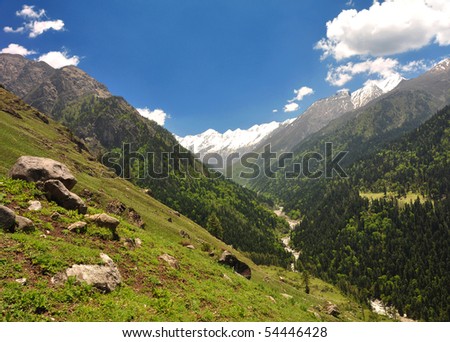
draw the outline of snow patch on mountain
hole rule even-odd
[[[183,146],[193,152],[202,154],[209,153],[216,153],[223,154],[240,151],[251,151],[251,147],[256,145],[276,129],[282,126],[286,126],[293,122],[295,118],[280,122],[275,121],[268,123],[259,125],[255,125],[246,130],[242,129],[228,130],[224,133],[220,133],[215,130],[211,129],[197,135],[190,135],[183,137],[175,136],[178,142]]]
[[[438,72],[441,71],[448,71],[450,68],[450,58],[446,58],[448,59],[445,59],[436,64],[430,71]]]
[[[397,74],[393,74],[392,76],[382,79],[378,80],[371,80],[367,81],[363,87],[355,91],[351,95],[351,100],[353,104],[355,109],[362,107],[371,101],[385,93],[386,93],[394,89],[401,81],[405,79],[401,75]]]

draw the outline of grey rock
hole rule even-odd
[[[251,270],[249,266],[245,263],[241,261],[235,256],[229,252],[225,250],[222,254],[220,260],[219,258],[219,263],[225,265],[232,267],[235,272],[243,276],[248,279],[251,279]]]
[[[72,189],[75,185],[77,181],[67,167],[63,164],[51,159],[31,156],[21,156],[16,162],[9,172],[10,177],[14,179],[22,179],[30,182],[45,181],[52,179],[60,180],[68,190]]]
[[[0,228],[7,232],[14,232],[15,230],[15,222],[16,216],[14,212],[10,209],[5,206],[0,205]]]
[[[102,253],[100,256],[106,265],[74,265],[62,272],[57,274],[51,279],[54,284],[62,284],[66,282],[69,277],[74,277],[80,283],[85,283],[93,286],[103,292],[107,293],[115,290],[122,281],[121,275],[116,265],[108,255]]]
[[[85,214],[87,211],[87,207],[83,200],[77,195],[69,191],[60,180],[52,179],[44,182],[44,188],[46,192],[47,198],[54,201],[59,205],[64,208],[68,210],[77,210],[81,214]]]
[[[330,302],[328,302],[325,307],[325,312],[329,315],[333,315],[331,316],[338,317],[340,315],[340,311],[338,307],[334,304]]]
[[[185,246],[185,247],[189,249],[194,250],[195,248],[196,247],[190,244]]]
[[[138,238],[133,239],[129,238],[126,238],[124,244],[125,247],[130,248],[140,248],[142,245],[142,240]]]
[[[281,296],[287,299],[291,299],[294,297],[290,295],[285,293],[281,293]]]
[[[70,225],[69,225],[67,229],[72,232],[79,233],[85,233],[87,230],[87,223],[82,221],[79,221],[74,223]]]
[[[117,219],[111,216],[104,213],[100,213],[102,214],[88,215],[86,217],[87,220],[92,222],[101,227],[103,227],[115,230],[118,225],[119,225],[120,221]]]
[[[128,217],[130,222],[140,228],[145,228],[145,223],[142,219],[140,215],[132,208],[129,208],[128,211]]]
[[[276,300],[271,296],[267,296],[268,299],[273,302],[276,303]]]
[[[16,279],[15,281],[20,284],[24,286],[24,284],[25,286],[27,282],[27,278],[18,278],[20,279]]]
[[[177,259],[167,254],[162,254],[164,255],[159,256],[159,259],[165,261],[167,264],[173,268],[178,269],[180,268],[179,263]]]
[[[28,208],[29,211],[38,211],[42,209],[42,205],[40,201],[29,201],[30,206]]]
[[[15,219],[16,225],[16,231],[19,232],[27,232],[25,233],[31,232],[35,230],[35,227],[33,221],[25,217],[24,217],[17,215],[16,216],[16,221]]]

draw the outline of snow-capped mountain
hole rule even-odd
[[[446,58],[448,59],[445,59],[436,64],[430,71],[433,72],[439,72],[446,71],[450,70],[450,58]]]
[[[274,122],[253,126],[247,130],[241,129],[229,130],[222,134],[210,128],[201,134],[182,137],[174,136],[181,145],[195,153],[200,153],[201,157],[207,153],[218,153],[225,157],[229,154],[235,152],[246,153],[258,149],[266,143],[270,143],[275,151],[287,151],[306,137],[316,132],[341,115],[345,113],[362,107],[371,101],[396,87],[403,79],[399,74],[382,80],[370,80],[361,88],[352,93],[345,89],[338,91],[335,95],[316,101],[302,114],[298,117],[281,122]]]
[[[212,129],[210,129],[198,135],[190,135],[183,137],[175,136],[175,137],[181,145],[196,153],[200,153],[201,156],[207,153],[219,153],[222,157],[234,152],[250,152],[255,145],[256,145],[276,129],[283,126],[289,125],[295,118],[280,122],[275,121],[268,123],[259,125],[255,125],[246,130],[242,129],[228,130],[224,133],[220,133]]]
[[[371,101],[385,93],[389,92],[397,86],[404,78],[397,74],[395,74],[387,78],[380,80],[371,80],[367,81],[363,87],[351,93],[351,100],[353,104],[355,109],[362,107]]]

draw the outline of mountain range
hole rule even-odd
[[[228,131],[223,134],[209,130],[197,136],[177,137],[156,123],[143,117],[122,97],[112,95],[105,86],[76,67],[52,68],[46,64],[14,55],[0,54],[0,112],[5,156],[0,163],[1,175],[6,175],[10,165],[23,153],[62,159],[81,179],[83,195],[91,201],[90,214],[105,210],[116,197],[127,208],[137,209],[151,229],[142,231],[120,212],[121,232],[127,239],[140,237],[152,247],[136,252],[124,252],[130,241],[112,242],[108,249],[125,262],[135,261],[150,274],[122,266],[128,280],[125,296],[136,297],[141,290],[156,300],[147,303],[163,318],[171,317],[177,310],[192,319],[235,319],[239,314],[231,312],[224,316],[206,312],[208,305],[216,308],[219,304],[209,297],[206,306],[200,305],[203,299],[189,297],[190,306],[172,310],[168,294],[187,298],[179,288],[192,290],[190,283],[200,287],[203,296],[217,285],[226,297],[241,288],[273,298],[283,288],[292,293],[300,289],[308,294],[310,275],[328,281],[364,306],[374,298],[417,320],[448,321],[448,252],[449,240],[448,165],[450,82],[450,59],[445,59],[417,78],[407,80],[396,77],[380,82],[368,82],[354,93],[344,89],[329,97],[317,101],[296,119],[253,126],[247,130]],[[43,213],[27,214],[37,222],[40,231],[55,231],[58,253],[54,252],[47,242],[35,242],[36,235],[1,236],[3,247],[0,262],[10,264],[19,261],[6,254],[10,247],[27,261],[22,265],[31,279],[42,278],[80,260],[94,263],[105,234],[91,231],[93,242],[68,236],[63,225],[83,218],[58,208],[49,201]],[[197,160],[188,149],[201,154],[261,151],[267,143],[276,152],[291,151],[293,157],[281,168],[276,162],[270,166],[273,177],[259,176],[240,186]],[[211,273],[207,269],[219,249],[230,249],[256,271],[258,284],[253,287],[241,282],[231,290],[216,282],[224,276],[214,263]],[[311,152],[321,152],[324,158],[307,167],[328,170],[330,159],[340,151],[348,151],[340,166],[346,171],[327,178],[285,177],[285,170],[300,162]],[[44,197],[39,188],[3,177],[0,185],[8,194],[0,196],[0,202],[26,215],[24,201]],[[269,265],[275,275],[295,261],[279,240],[289,234],[294,248],[301,251],[291,281],[281,277],[277,286],[265,287],[266,277],[259,265]],[[187,267],[166,272],[157,261],[162,253],[179,252]],[[294,297],[309,304],[302,309],[311,313],[301,317],[322,317],[323,305],[310,308],[320,292],[316,286],[314,297]],[[22,273],[8,268],[7,284],[10,298],[19,298],[20,287],[12,282]],[[21,309],[14,311],[14,320],[20,320],[21,310],[34,320],[41,318],[42,308],[28,308],[24,297]],[[291,232],[285,218],[276,216],[272,210],[282,205],[287,215],[299,222]],[[48,296],[34,286],[33,291],[50,302],[62,294],[50,288]],[[284,305],[275,305],[280,317],[292,319]],[[257,306],[273,319],[267,304],[257,299]],[[190,309],[200,307],[201,316],[190,316]],[[205,288],[193,278],[198,276],[210,286]],[[54,211],[64,216],[60,221],[51,218]],[[54,304],[42,305],[56,315]],[[327,143],[333,143],[333,152],[323,150]],[[243,311],[243,319],[251,317],[248,308]],[[248,297],[239,295],[237,300],[248,303]],[[346,319],[357,319],[361,316],[346,314]],[[168,293],[160,287],[170,283]],[[150,316],[135,310],[140,318]],[[292,302],[292,310],[303,310]],[[16,300],[5,303],[11,309]],[[127,311],[127,319],[133,320],[132,314]],[[39,265],[36,271],[27,265]],[[97,305],[106,305],[99,297]],[[162,268],[165,278],[158,278]]]
[[[265,145],[270,143],[274,151],[279,152],[288,151],[308,136],[324,127],[331,121],[345,113],[359,108],[393,89],[404,79],[398,75],[394,75],[382,81],[369,81],[361,88],[353,92],[345,89],[330,97],[316,101],[303,113],[296,118],[289,119],[283,122],[273,122],[259,125],[255,125],[248,129],[229,130],[222,134],[212,129],[197,135],[190,135],[183,137],[175,136],[181,145],[196,153],[203,155],[209,153],[217,153],[225,157],[232,153],[243,153],[260,150]]]

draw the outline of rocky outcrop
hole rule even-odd
[[[48,199],[54,201],[59,205],[64,208],[68,210],[77,210],[81,214],[85,214],[87,211],[87,207],[83,200],[77,195],[69,191],[60,180],[52,179],[44,182],[44,188]]]
[[[77,182],[75,178],[66,166],[63,164],[51,159],[31,156],[21,156],[16,162],[9,172],[10,177],[14,179],[21,179],[30,182],[53,180],[58,180],[63,183],[65,187],[69,190],[73,188]]]
[[[7,232],[14,232],[16,223],[15,220],[16,220],[16,216],[14,212],[10,209],[5,206],[0,205],[0,228]]]
[[[16,215],[16,221],[15,219],[16,225],[15,230],[18,232],[24,232],[28,233],[34,231],[35,229],[35,227],[33,221],[25,217],[20,216]]]
[[[74,265],[62,272],[57,274],[51,279],[54,284],[63,284],[67,281],[69,277],[74,277],[77,282],[91,285],[103,292],[107,293],[115,290],[117,286],[121,284],[122,278],[120,273],[116,265],[108,255],[102,253],[100,256],[105,264],[106,265]]]
[[[219,263],[225,265],[232,267],[235,272],[243,276],[248,279],[251,279],[251,270],[249,266],[245,263],[241,261],[235,256],[229,252],[225,250],[222,254],[220,260],[219,258]]]

